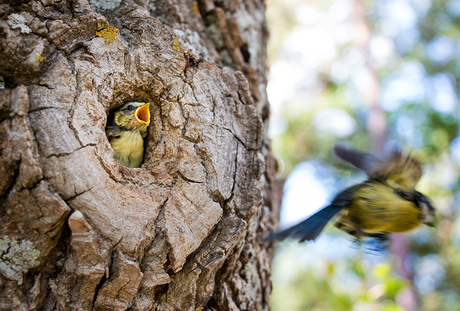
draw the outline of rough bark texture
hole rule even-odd
[[[268,298],[271,288],[269,277],[272,249],[262,241],[273,224],[271,192],[276,165],[264,136],[269,111],[266,96],[266,33],[263,1],[175,0],[96,1],[78,0],[9,0],[0,5],[0,72],[6,84],[0,94],[0,310],[268,310]],[[105,133],[110,111],[128,101],[150,102],[151,122],[146,140],[144,162],[141,168],[128,169],[116,161]]]

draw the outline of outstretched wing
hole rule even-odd
[[[319,235],[326,225],[341,209],[331,205],[322,209],[316,213],[300,223],[296,225],[285,230],[273,233],[266,239],[271,240],[277,240],[281,241],[287,238],[292,238],[300,240],[300,242],[307,241],[315,240]]]
[[[300,242],[314,240],[317,238],[328,222],[342,210],[348,208],[353,194],[359,186],[355,186],[345,190],[338,194],[331,203],[330,205],[322,209],[300,223],[285,230],[273,233],[266,240],[283,240],[287,238],[294,238],[300,240]]]
[[[385,180],[391,187],[401,189],[405,191],[413,191],[417,183],[422,176],[423,170],[421,162],[413,156],[399,152],[394,152],[389,159],[383,162],[379,168],[369,175],[372,178]]]
[[[342,160],[351,164],[359,169],[363,171],[368,175],[372,174],[377,168],[381,165],[382,161],[373,155],[368,153],[359,152],[343,144],[336,144],[333,149],[335,155]]]
[[[406,191],[412,191],[417,183],[420,179],[423,173],[422,165],[419,160],[409,154],[404,154],[400,151],[394,151],[391,156],[384,160],[380,160],[372,154],[359,152],[341,144],[334,145],[334,152],[336,156],[362,170],[368,175],[370,179],[376,179],[385,180],[391,187],[396,188]]]

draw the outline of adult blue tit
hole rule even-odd
[[[435,217],[435,209],[426,196],[414,189],[422,174],[422,165],[415,157],[399,152],[394,152],[383,161],[368,153],[362,153],[340,145],[336,145],[333,150],[336,156],[362,170],[368,175],[368,179],[364,182],[351,187],[339,193],[328,206],[322,209],[297,225],[282,231],[271,234],[267,239],[272,240],[283,240],[287,238],[299,239],[301,243],[306,240],[315,240],[330,220],[336,218],[335,226],[359,240],[366,237],[373,237],[384,240],[388,238],[388,233],[402,233],[411,231],[423,224],[434,227]]]
[[[144,149],[144,139],[147,133],[147,128],[150,122],[149,103],[135,102],[129,102],[120,107],[114,114],[114,124],[106,127],[106,132],[110,143],[114,151],[114,158],[123,165],[132,168],[140,167],[143,159]]]

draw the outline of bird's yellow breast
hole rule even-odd
[[[119,137],[117,137],[111,140],[110,143],[114,151],[114,156],[122,165],[133,168],[140,167],[143,159],[143,154],[144,148],[143,143],[143,139],[139,131],[122,131]]]
[[[352,226],[356,226],[365,232],[378,232],[401,233],[413,230],[421,224],[422,220],[421,210],[417,207],[415,203],[402,198],[390,187],[384,184],[375,182],[376,183],[370,183],[357,190],[352,200],[347,213],[342,216],[340,221]]]

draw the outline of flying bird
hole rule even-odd
[[[285,230],[273,233],[267,239],[272,240],[283,240],[287,238],[292,238],[300,240],[300,242],[314,240],[318,237],[328,222],[335,218],[335,226],[353,236],[358,240],[368,237],[373,237],[385,241],[390,233],[402,233],[411,231],[422,225],[434,226],[435,218],[435,209],[428,198],[414,189],[422,174],[422,164],[413,156],[396,151],[384,160],[380,160],[375,156],[368,153],[363,153],[338,144],[333,148],[336,156],[362,170],[368,175],[368,179],[364,182],[343,190],[334,198],[330,204],[298,224]]]

